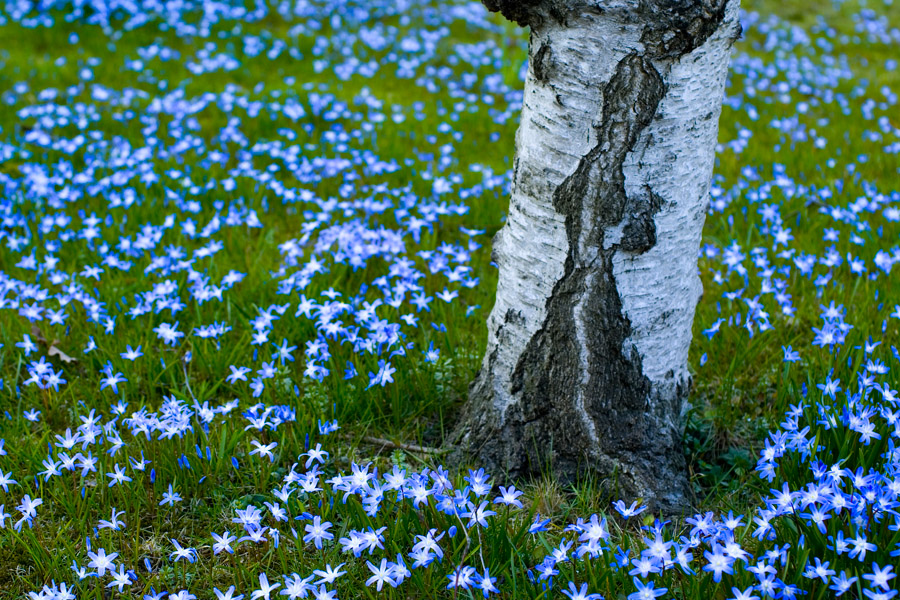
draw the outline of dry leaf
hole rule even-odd
[[[71,357],[55,346],[57,340],[53,340],[48,351],[48,356],[52,357],[57,356],[65,363],[77,362],[76,358]]]
[[[32,325],[31,331],[31,335],[35,337],[38,342],[48,346],[48,356],[50,357],[57,356],[65,363],[77,362],[77,359],[70,356],[58,348],[56,345],[60,341],[56,339],[48,343],[41,331],[36,325]]]
[[[46,344],[47,342],[38,326],[33,324],[32,323],[31,330],[31,335],[35,337],[38,342]]]

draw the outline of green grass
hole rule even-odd
[[[232,420],[163,445],[127,438],[129,457],[144,453],[156,471],[155,483],[145,477],[134,488],[108,487],[102,475],[82,488],[77,478],[32,488],[46,503],[34,529],[0,529],[0,598],[18,598],[52,580],[71,580],[70,556],[85,554],[85,538],[113,507],[126,512],[128,528],[120,532],[105,530],[91,543],[115,548],[135,568],[150,558],[155,574],[141,572],[143,588],[199,590],[238,585],[250,592],[260,571],[308,574],[314,568],[346,561],[334,545],[320,553],[284,535],[280,547],[243,545],[237,556],[211,554],[209,532],[221,532],[236,508],[271,500],[267,492],[281,480],[320,419],[338,419],[344,436],[327,442],[332,455],[326,475],[369,461],[379,468],[436,466],[442,455],[396,450],[364,441],[364,435],[433,447],[442,446],[481,360],[496,276],[490,264],[489,240],[502,224],[507,201],[500,186],[480,194],[464,217],[449,217],[423,237],[423,249],[459,239],[458,226],[486,230],[470,264],[482,282],[454,304],[434,303],[431,317],[448,329],[441,333],[422,323],[408,339],[422,349],[432,342],[442,353],[436,365],[425,364],[418,351],[398,368],[393,386],[368,388],[342,379],[347,352],[336,348],[324,383],[304,379],[302,357],[280,369],[264,400],[296,409],[296,423],[262,435],[242,430],[242,423]],[[267,191],[242,179],[231,195],[259,211],[265,229],[223,228],[224,249],[203,264],[214,281],[234,269],[248,274],[220,303],[192,304],[176,317],[147,314],[136,327],[121,316],[114,336],[105,336],[79,312],[65,327],[40,325],[41,335],[78,360],[63,366],[69,383],[58,392],[22,387],[25,366],[15,345],[33,326],[10,310],[0,313],[0,378],[4,379],[0,407],[15,417],[31,407],[43,411],[40,424],[13,418],[0,427],[8,451],[1,468],[16,473],[36,473],[54,437],[93,409],[107,411],[113,395],[98,391],[98,372],[109,361],[130,379],[119,397],[130,406],[158,407],[165,396],[219,404],[238,397],[244,408],[253,402],[246,387],[225,383],[229,365],[245,363],[252,334],[246,323],[261,308],[286,302],[271,274],[280,264],[279,245],[301,235],[303,205],[283,205]],[[436,97],[385,70],[377,78],[338,81],[329,72],[315,73],[312,60],[252,59],[236,70],[195,77],[178,61],[152,61],[152,75],[121,71],[121,57],[137,58],[137,49],[156,42],[191,57],[207,40],[178,37],[146,27],[114,41],[82,24],[61,23],[52,29],[1,28],[0,91],[26,80],[32,88],[13,106],[0,102],[0,138],[21,138],[34,123],[16,116],[43,89],[77,86],[79,66],[89,57],[101,57],[93,82],[159,95],[157,81],[182,82],[187,97],[235,85],[238,92],[260,99],[274,89],[303,98],[315,88],[350,104],[365,86],[384,104],[384,113],[401,104],[408,119],[399,126],[388,122],[347,142],[348,147],[398,161],[428,151],[435,158],[370,181],[427,195],[432,183],[422,173],[440,173],[440,146],[453,142],[451,171],[462,174],[462,188],[481,182],[481,175],[463,167],[476,163],[501,174],[510,169],[516,123],[495,124],[487,113],[453,109],[458,100],[445,91]],[[772,316],[775,330],[750,337],[739,327],[726,327],[710,341],[701,332],[719,316],[747,309],[721,298],[721,287],[711,276],[722,266],[704,258],[701,263],[705,293],[697,312],[691,360],[694,382],[685,445],[697,510],[747,512],[769,486],[752,471],[762,443],[806,385],[813,389],[831,368],[846,382],[863,361],[863,352],[848,344],[833,354],[810,347],[820,302],[814,284],[795,273],[789,276],[797,317]],[[799,95],[795,90],[785,104],[764,93],[751,101],[760,114],[754,123],[743,110],[724,108],[719,140],[729,143],[744,126],[754,133],[745,152],[720,152],[715,173],[727,190],[749,165],[769,180],[775,163],[804,186],[820,188],[845,178],[841,205],[864,193],[862,181],[874,181],[889,191],[898,178],[896,158],[861,138],[876,122],[839,114],[834,104],[815,106],[802,118],[829,142],[821,151],[806,143],[793,146],[767,123],[794,114]],[[541,597],[540,590],[515,580],[560,538],[562,524],[595,512],[609,513],[609,497],[598,480],[564,488],[550,474],[524,483],[526,512],[493,528],[490,539],[473,541],[459,535],[449,544],[455,557],[486,564],[516,590],[504,597]],[[900,90],[900,72],[881,68],[897,47],[853,38],[855,3],[745,1],[745,9],[775,15],[808,30],[822,20],[850,38],[830,54],[846,55],[855,77],[840,82],[834,92],[850,95],[864,78],[871,97],[883,86]],[[338,494],[334,506],[311,504],[313,496],[295,499],[294,515],[309,509],[336,523],[336,538],[351,528],[385,524],[394,554],[409,549],[413,533],[452,525],[439,511],[395,511],[375,522],[354,498],[344,507]],[[875,296],[895,303],[900,290],[890,277],[868,280],[837,272],[827,297],[852,308],[855,344],[871,337],[898,344],[895,320],[883,334],[880,327],[893,306],[878,307]],[[703,242],[723,248],[736,239],[745,250],[772,242],[756,228],[755,207],[743,198],[708,219]],[[822,228],[834,225],[805,197],[786,198],[776,188],[770,201],[779,203],[797,251],[820,252]],[[123,231],[103,231],[112,244],[121,233],[135,235],[142,223],[174,210],[160,185],[133,185],[142,202],[129,208]],[[178,319],[183,331],[218,320],[236,325],[225,343],[189,337],[177,350],[160,345],[151,328]],[[310,296],[330,287],[352,290],[382,274],[386,266],[375,259],[366,270],[338,268],[304,292]],[[98,297],[111,306],[148,288],[139,268],[128,273],[105,273]],[[505,25],[499,43],[504,81],[513,85],[524,56],[525,31]],[[343,598],[376,597],[363,583],[369,574],[364,560],[349,560],[337,593]],[[312,135],[295,126],[297,142],[327,156],[339,153],[319,134],[337,126],[320,115],[301,119],[314,127]],[[412,585],[388,593],[388,597],[458,597],[427,574],[415,571]],[[195,175],[195,183],[226,176],[222,167],[203,167],[192,153],[159,163],[158,173],[173,168]],[[439,43],[431,65],[452,65],[453,43],[476,43],[482,32],[457,26]],[[615,598],[629,577],[600,568],[578,575],[609,598]],[[286,120],[244,118],[241,131],[251,141],[279,139]],[[681,597],[725,598],[730,589],[686,576],[671,591]],[[311,321],[283,318],[271,341],[301,344],[314,334]],[[90,127],[137,142],[141,137],[138,121],[116,122],[108,110]],[[87,242],[76,242],[60,254],[60,269],[79,270],[96,259]],[[736,49],[769,63],[787,56],[762,49],[764,35],[752,27]],[[208,143],[229,117],[216,108],[198,115],[198,135]],[[170,538],[196,547],[201,558],[194,566],[169,562]],[[312,189],[320,199],[339,195],[338,177],[313,185],[284,175],[283,184]],[[286,36],[291,25],[272,15],[261,23],[244,24],[243,33],[267,31],[274,38]],[[611,520],[620,545],[637,547],[643,535],[637,524]],[[872,231],[860,233],[873,243],[856,248],[842,235],[840,253],[855,252],[870,261],[882,243]],[[274,463],[248,456],[253,439],[279,443]],[[535,513],[554,517],[554,528],[538,537],[522,533]],[[187,500],[164,510],[156,505],[171,482]],[[78,205],[87,213],[105,214],[106,198],[86,197]],[[217,192],[197,195],[205,209],[193,218],[202,224],[209,219]],[[15,273],[20,255],[0,249],[0,271]],[[143,346],[147,359],[130,364],[119,357],[127,346]],[[782,364],[782,345],[804,350],[802,364]],[[0,164],[0,172],[19,177],[25,161],[15,158]],[[855,179],[844,171],[850,157],[869,154]],[[127,459],[103,454],[97,469],[101,475]],[[900,7],[880,7],[894,27],[900,26]],[[463,135],[460,142],[437,130],[445,120]],[[100,587],[88,582],[81,597],[106,598]],[[881,240],[896,240],[900,227],[886,223]],[[377,370],[377,358],[356,362],[360,373]],[[423,120],[414,119],[410,106],[415,101],[426,103]],[[734,74],[728,95],[740,93],[745,78]],[[313,41],[299,37],[297,49],[310,58]],[[425,288],[440,291],[445,281],[429,274]],[[362,122],[377,111],[349,105]],[[90,355],[80,352],[91,334],[99,345]],[[27,160],[53,162],[60,157],[50,152]],[[211,460],[198,458],[194,446],[211,449]],[[235,41],[212,38],[223,52]],[[80,33],[80,45],[67,44],[70,32]],[[183,454],[191,460],[189,471],[176,463]],[[80,132],[72,126],[58,132],[72,138]],[[836,169],[825,166],[830,157],[839,158]],[[828,597],[822,586],[811,597]],[[319,35],[335,34],[326,23]],[[184,288],[185,276],[172,275]],[[466,306],[480,306],[467,317]],[[89,100],[84,90],[74,100]]]

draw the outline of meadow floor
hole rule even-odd
[[[0,6],[0,599],[136,598],[150,600],[316,598],[615,598],[894,597],[892,565],[900,562],[900,412],[895,369],[900,358],[900,288],[891,265],[900,260],[900,1],[746,0],[720,126],[720,145],[700,260],[704,294],[697,311],[691,359],[694,381],[685,439],[695,510],[666,522],[618,501],[609,480],[561,486],[551,474],[510,487],[480,470],[442,469],[443,445],[481,360],[496,280],[489,243],[505,217],[528,34],[468,1],[332,0],[252,4],[172,1],[68,3],[5,0]]]

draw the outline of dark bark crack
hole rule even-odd
[[[658,59],[676,59],[701,46],[719,27],[725,15],[727,0],[640,0],[639,11],[643,20],[651,26],[646,28],[641,41],[645,44],[648,53]]]
[[[663,199],[648,187],[645,198],[633,198],[629,204],[630,213],[626,218],[621,239],[618,245],[621,250],[632,253],[641,254],[646,252],[656,245],[656,228],[654,217],[661,207]]]
[[[550,73],[552,57],[551,56],[551,45],[544,43],[539,48],[531,60],[532,69],[536,80],[545,84],[549,77]]]
[[[724,17],[726,0],[635,0],[635,7],[624,10],[629,21],[637,20],[647,24],[649,33],[645,42],[650,53],[658,57],[676,58],[689,52],[703,44],[718,27]],[[549,20],[564,26],[574,17],[587,13],[602,14],[606,11],[603,2],[596,0],[481,0],[488,10],[501,13],[504,17],[522,26],[537,27]],[[653,30],[666,32],[665,36],[654,35]]]
[[[499,12],[506,18],[522,26],[527,26],[532,25],[535,17],[538,13],[538,9],[545,0],[482,0],[486,8],[493,12]]]

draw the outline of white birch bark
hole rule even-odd
[[[460,448],[514,477],[551,465],[563,478],[599,472],[625,496],[641,497],[663,508],[677,508],[684,503],[685,483],[680,445],[682,410],[690,383],[687,362],[694,311],[701,292],[697,258],[713,166],[718,122],[731,45],[739,33],[737,0],[530,0],[484,0],[488,7],[531,26],[530,61],[518,134],[508,220],[494,240],[494,258],[500,270],[496,301],[488,322],[487,351],[456,438]]]

